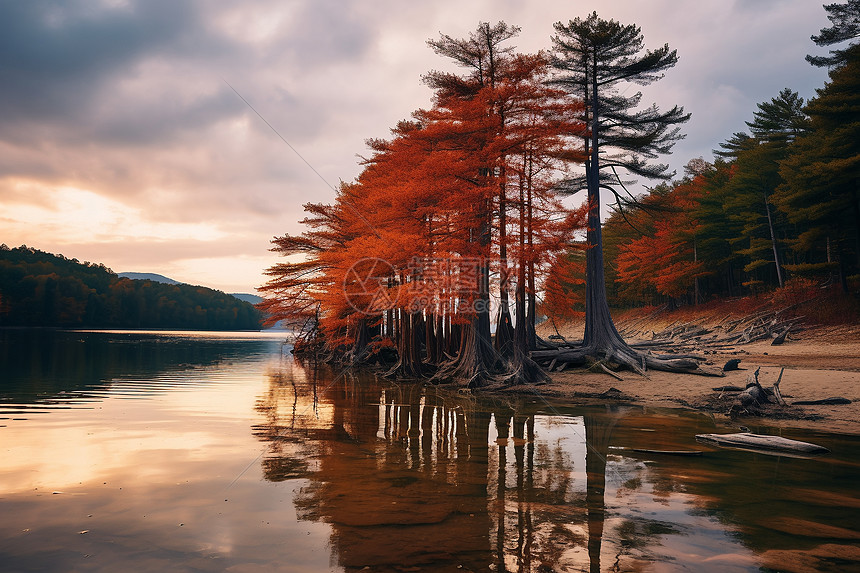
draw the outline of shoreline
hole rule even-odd
[[[537,386],[520,386],[504,389],[498,393],[538,393],[554,400],[581,402],[608,401],[652,407],[683,408],[712,414],[731,424],[755,425],[763,423],[774,426],[810,429],[825,429],[829,432],[860,435],[860,328],[852,326],[837,327],[817,327],[804,331],[802,339],[789,341],[780,346],[772,346],[768,340],[738,346],[728,351],[715,351],[708,354],[709,366],[719,368],[732,358],[741,358],[740,369],[726,372],[724,377],[717,377],[656,371],[649,371],[647,377],[628,371],[617,372],[622,381],[604,373],[594,373],[581,369],[550,373],[551,382]],[[720,393],[711,389],[722,386],[745,386],[747,379],[759,367],[760,384],[769,389],[777,379],[781,369],[785,368],[779,387],[788,407],[772,406],[762,415],[726,416],[733,399],[724,395],[721,400],[716,400]],[[848,398],[852,403],[835,405],[791,405],[795,401],[818,400],[833,397]]]

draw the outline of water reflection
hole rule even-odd
[[[757,571],[763,566],[789,570],[800,554],[812,568],[824,567],[835,552],[843,564],[860,564],[853,512],[837,512],[833,500],[859,504],[853,486],[859,474],[857,460],[794,460],[715,449],[698,458],[663,458],[634,453],[632,449],[696,449],[694,434],[714,430],[714,421],[701,416],[651,413],[635,407],[595,407],[560,411],[539,399],[486,399],[413,384],[398,385],[346,372],[336,376],[320,366],[292,363],[271,376],[268,389],[256,405],[266,420],[254,428],[255,435],[269,445],[261,465],[267,480],[308,479],[294,501],[301,519],[331,524],[332,560],[347,570],[398,571],[621,571],[642,570]],[[831,501],[819,496],[808,502],[821,511],[789,501],[799,490],[822,487],[821,472],[830,472]]]
[[[194,336],[183,334],[66,333],[40,350],[19,346],[26,366],[0,370],[0,399],[5,397],[11,410],[13,401],[33,400],[17,405],[43,409],[44,414],[0,423],[0,450],[3,454],[0,483],[0,572],[128,571],[215,572],[286,571],[307,573],[329,570],[328,525],[298,521],[292,501],[302,482],[273,483],[263,480],[256,457],[261,445],[248,431],[259,415],[252,406],[266,386],[266,371],[279,369],[280,340],[262,338],[242,340],[213,333]],[[14,394],[4,394],[10,371],[16,376],[31,374],[32,389],[21,379]],[[72,408],[58,409],[44,402],[72,397]],[[91,343],[118,360],[114,364],[87,346]],[[90,408],[81,408],[77,400],[90,395]],[[36,371],[31,356],[38,356],[37,364],[55,365]],[[137,354],[153,357],[153,362],[133,358]],[[20,333],[38,340],[42,333]],[[81,363],[81,370],[63,369]],[[15,356],[1,346],[0,354]]]
[[[176,374],[199,368],[230,364],[253,357],[269,356],[278,348],[279,340],[256,333],[215,333],[124,331],[69,331],[45,329],[0,329],[0,414],[20,416],[36,414],[48,410],[85,406],[106,396],[121,393],[127,396],[147,395],[183,384],[195,384],[195,378]]]
[[[293,362],[277,340],[244,340],[212,334],[151,333],[29,333],[36,350],[6,336],[0,347],[0,416],[14,419],[0,421],[0,571],[47,571],[383,571],[760,571],[843,571],[860,569],[859,525],[860,438],[786,430],[784,436],[822,444],[834,453],[811,461],[713,449],[694,459],[638,454],[633,449],[696,449],[695,434],[727,430],[708,417],[672,410],[651,411],[640,407],[569,407],[528,398],[492,399],[413,385],[397,385]]]

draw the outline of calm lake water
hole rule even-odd
[[[141,571],[313,572],[318,571],[859,571],[860,559],[860,437],[756,426],[751,430],[811,441],[832,449],[832,454],[808,460],[709,447],[696,443],[694,434],[736,431],[730,424],[691,412],[621,405],[570,407],[534,395],[507,399],[481,397],[411,384],[399,384],[293,361],[280,335],[224,333],[83,332],[0,330],[0,572]],[[684,457],[637,453],[634,449],[705,449],[702,456]]]

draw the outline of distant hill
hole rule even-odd
[[[244,293],[232,293],[230,294],[240,300],[242,300],[251,304],[256,304],[262,301],[264,299],[259,296],[254,294]]]
[[[127,278],[135,280],[152,280],[150,281],[166,284],[185,284],[160,274],[154,273],[130,272],[122,272],[117,274],[120,278]],[[255,304],[262,302],[263,298],[257,295],[248,293],[229,293],[233,297],[251,304]]]
[[[153,273],[129,272],[121,272],[116,275],[122,278],[127,278],[135,280],[149,280],[160,283],[176,285],[177,284],[185,284],[165,276],[159,274]]]
[[[102,264],[83,262],[24,246],[12,249],[0,244],[0,326],[44,326],[106,328],[150,328],[204,330],[260,330],[262,314],[249,303],[222,292],[204,287],[133,279],[119,276]]]

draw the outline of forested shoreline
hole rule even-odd
[[[656,187],[625,212],[615,211],[605,223],[608,282],[617,305],[672,302],[693,304],[716,297],[749,295],[784,287],[788,281],[799,279],[838,284],[845,293],[860,292],[860,195],[857,184],[857,164],[860,153],[860,58],[855,54],[844,66],[831,73],[831,81],[807,103],[788,87],[769,101],[760,103],[748,125],[750,133],[738,132],[719,146],[715,163],[692,160],[683,179]]]
[[[737,132],[718,146],[715,163],[693,158],[679,179],[656,159],[670,151],[689,115],[678,105],[665,111],[641,101],[642,95],[627,88],[657,82],[679,57],[667,45],[648,51],[639,27],[591,15],[555,25],[551,51],[519,54],[510,43],[520,29],[505,23],[483,23],[466,39],[441,35],[427,45],[462,68],[461,74],[430,70],[422,79],[433,92],[432,108],[418,110],[391,129],[391,139],[367,141],[371,152],[358,179],[340,186],[334,204],[307,204],[306,233],[275,238],[273,250],[288,259],[270,268],[261,309],[301,330],[296,350],[343,363],[386,363],[387,375],[460,382],[469,386],[540,381],[547,376],[537,363],[596,364],[604,367],[699,372],[699,356],[657,355],[631,348],[615,329],[608,307],[695,304],[716,298],[755,295],[801,281],[819,287],[835,286],[856,295],[860,281],[860,195],[857,183],[860,158],[860,46],[831,50],[830,57],[809,57],[810,64],[830,66],[830,81],[807,103],[789,88],[752,110],[747,132]],[[582,342],[562,349],[535,336],[537,316],[584,317],[585,334]],[[857,37],[860,3],[824,6],[833,25],[812,40],[824,47]],[[634,197],[627,188],[634,181],[653,181],[648,192]],[[611,197],[611,215],[601,224],[601,193]],[[577,208],[568,198],[587,191],[586,200]]]
[[[116,328],[145,328],[211,330],[259,330],[261,323],[261,313],[250,304],[225,293],[204,287],[180,284],[174,285],[145,280],[122,279],[102,264],[78,261],[25,246],[11,248],[0,244],[0,326]]]

